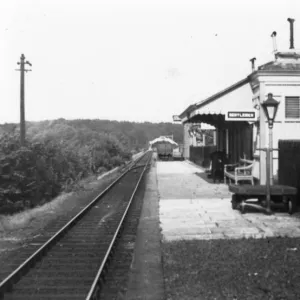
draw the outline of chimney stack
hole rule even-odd
[[[277,52],[276,36],[277,35],[276,31],[274,31],[271,36],[273,40],[273,45],[274,53]]]
[[[252,64],[252,72],[256,71],[255,70],[255,62],[256,58],[255,57],[251,59],[250,60]]]
[[[287,19],[290,24],[290,49],[294,49],[294,31],[293,24],[295,20],[290,18]]]

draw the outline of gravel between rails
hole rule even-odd
[[[117,226],[120,219],[134,188],[143,168],[137,168],[124,176],[115,187],[106,194],[99,203],[92,208],[65,236],[52,248],[48,254],[15,285],[12,293],[6,294],[4,299],[59,299],[58,296],[63,296],[63,299],[77,299],[77,297],[86,296],[97,272],[99,266]],[[143,158],[139,164],[145,164]]]
[[[82,191],[74,193],[70,193],[64,202],[54,210],[54,212],[48,220],[49,216],[47,210],[45,213],[38,215],[34,221],[20,230],[9,233],[8,239],[9,239],[8,245],[12,245],[14,247],[0,253],[0,263],[1,267],[0,274],[0,282],[6,277],[27,258],[31,255],[56,232],[80,211],[84,207],[89,203],[116,179],[121,173],[117,172],[109,176],[110,177],[100,181],[94,180],[85,185],[85,189]],[[2,236],[1,241],[3,246]],[[16,241],[13,243],[9,241]]]
[[[9,228],[4,228],[3,219],[5,216],[0,216],[0,282],[19,266],[23,259],[28,257],[32,254],[57,231],[98,195],[104,190],[127,168],[133,164],[133,162],[139,159],[143,153],[142,152],[132,156],[132,161],[123,166],[102,175],[100,179],[94,176],[90,176],[80,181],[79,188],[74,191],[67,193],[63,193],[51,201],[41,206],[12,216],[9,222]]]
[[[102,290],[100,295],[100,299],[107,300],[124,299],[127,290],[130,268],[132,262],[138,226],[142,208],[145,190],[145,185],[146,177],[145,175],[139,187],[124,223],[124,227],[120,238],[115,249],[115,254],[111,261],[108,273],[105,279],[105,284]]]

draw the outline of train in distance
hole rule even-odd
[[[164,136],[160,136],[160,137],[153,140],[149,142],[149,149],[152,150],[157,153],[157,158],[161,160],[183,160],[183,145],[181,144],[177,144],[172,138]]]

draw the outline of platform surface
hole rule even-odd
[[[157,161],[156,168],[159,197],[159,206],[160,224],[162,231],[163,238],[167,240],[190,239],[227,239],[248,237],[259,238],[279,236],[300,237],[300,212],[290,216],[287,212],[279,212],[272,215],[268,216],[260,212],[254,212],[243,214],[231,208],[231,193],[229,192],[228,185],[217,183],[213,184],[211,179],[207,179],[204,169],[186,161],[178,162],[165,162]]]

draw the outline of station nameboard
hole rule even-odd
[[[225,116],[225,120],[228,121],[244,121],[253,122],[257,120],[257,111],[255,110],[250,110],[244,111],[238,110],[240,111],[227,111]]]
[[[181,122],[181,118],[177,115],[173,115],[173,121],[176,122]]]

